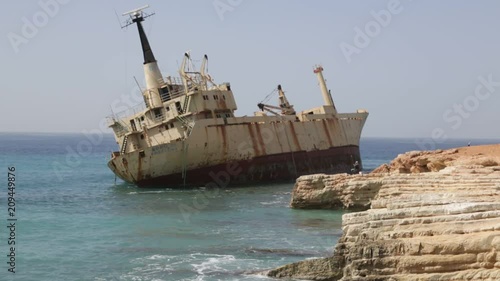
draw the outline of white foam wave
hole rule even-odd
[[[224,265],[226,265],[235,261],[236,259],[234,256],[230,255],[208,255],[212,257],[209,257],[204,261],[199,264],[195,263],[191,264],[197,273],[201,275],[205,275],[210,273],[219,272],[228,272],[228,270],[224,268]]]
[[[158,194],[170,192],[172,190],[159,190],[157,191],[141,191],[139,192],[135,191],[127,193],[127,194],[131,195],[144,194]]]
[[[151,256],[150,257],[146,257],[146,259],[151,260],[168,260],[172,258],[176,258],[174,256],[162,255],[157,255],[159,254]]]
[[[174,256],[168,255],[156,254],[139,258],[133,260],[132,263],[136,265],[131,271],[120,277],[125,280],[164,280],[156,278],[161,278],[174,276],[180,272],[192,272],[192,276],[181,280],[195,280],[202,281],[223,276],[234,278],[229,280],[244,280],[267,279],[267,277],[247,271],[249,267],[253,270],[263,267],[262,261],[254,259],[239,259],[232,255],[201,253],[196,253]]]
[[[262,202],[258,202],[262,205],[282,205],[284,202],[280,200],[274,200],[276,201]]]

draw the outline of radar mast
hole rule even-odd
[[[122,28],[128,27],[133,24],[137,24],[138,30],[142,48],[144,60],[144,70],[147,90],[156,89],[160,88],[164,83],[164,81],[151,47],[149,41],[143,28],[142,23],[145,19],[155,14],[153,13],[147,14],[142,10],[149,8],[149,4],[122,14],[124,16],[128,16],[130,17]],[[156,100],[156,97],[152,97],[152,100]],[[155,104],[158,102],[154,102]]]

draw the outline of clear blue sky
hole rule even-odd
[[[88,1],[66,0],[43,26],[43,10],[38,1],[11,1],[4,3],[1,24],[0,110],[2,119],[0,131],[15,132],[79,132],[98,128],[100,120],[110,114],[110,105],[124,94],[129,95],[135,87],[134,76],[143,81],[141,52],[136,27],[121,31],[115,12],[121,13],[149,3],[156,15],[144,23],[163,75],[174,74],[185,50],[191,50],[194,59],[200,59],[206,53],[210,56],[209,71],[217,82],[231,82],[238,105],[238,115],[250,115],[258,109],[256,105],[279,84],[283,85],[289,99],[299,111],[322,104],[320,90],[311,68],[316,64],[324,65],[327,82],[339,111],[348,113],[362,107],[371,112],[362,136],[395,137],[430,137],[434,128],[440,128],[448,137],[481,138],[500,138],[500,86],[489,87],[495,91],[489,94],[486,86],[480,89],[481,99],[474,96],[480,76],[500,82],[500,1],[419,1],[401,0],[389,23],[372,33],[369,44],[361,48],[347,60],[340,46],[343,42],[355,47],[356,28],[374,27],[372,11],[388,10],[389,1],[222,0],[158,1]],[[37,15],[40,27],[35,35],[18,44],[19,53],[14,52],[12,34],[21,36],[25,18],[32,22]],[[223,10],[222,4],[237,4],[228,11],[216,10],[216,3]],[[460,114],[454,106],[466,102],[467,106]]]

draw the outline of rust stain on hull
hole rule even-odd
[[[291,125],[290,126],[291,133],[294,144],[296,147],[296,151],[301,151],[302,149],[299,142],[294,126],[294,124],[295,123],[291,122],[287,124]]]
[[[324,120],[321,120],[325,133],[327,137],[328,141],[330,147],[333,147],[333,145],[332,141],[328,127],[326,123],[327,121],[323,119]]]
[[[283,153],[283,146],[280,139],[279,134],[277,132],[281,131],[276,127],[276,123],[273,123],[273,128],[274,128],[273,132],[275,133],[273,136],[277,141],[279,145],[281,153],[282,151]]]
[[[140,153],[137,154],[138,158],[138,166],[137,177],[137,181],[143,180],[142,179],[142,156],[141,158]]]
[[[193,186],[204,185],[211,183],[218,183],[218,179],[211,178],[214,175],[221,175],[223,174],[229,178],[227,185],[247,184],[264,181],[291,181],[295,180],[297,176],[313,173],[334,173],[349,172],[352,166],[351,159],[361,161],[358,146],[346,146],[344,147],[337,147],[321,151],[307,152],[298,152],[292,153],[296,163],[296,174],[294,169],[290,169],[292,156],[291,153],[283,153],[253,158],[252,160],[246,160],[234,162],[230,164],[223,164],[207,167],[202,167],[195,169],[189,171],[188,184]],[[141,187],[164,186],[181,186],[183,183],[182,175],[179,173],[138,181],[137,185]],[[229,173],[228,165],[232,165],[240,173]]]
[[[251,141],[252,142],[252,146],[254,150],[255,155],[258,156],[262,155],[261,151],[260,151],[257,143],[256,142],[256,138],[254,132],[253,132],[251,124],[247,124],[247,128],[249,132]]]
[[[222,142],[222,147],[223,159],[227,159],[228,155],[228,144],[226,128],[223,126],[219,126],[218,125],[217,130],[221,130],[220,131]]]
[[[257,135],[257,139],[261,149],[262,149],[262,154],[266,155],[267,153],[266,154],[265,144],[263,140],[262,134],[260,129],[260,125],[258,124],[254,124],[256,131]]]

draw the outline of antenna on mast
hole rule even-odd
[[[129,19],[125,21],[125,25],[121,28],[125,28],[137,22],[141,22],[145,20],[144,19],[149,17],[155,15],[155,12],[148,14],[142,11],[150,7],[148,6],[150,5],[145,5],[145,6],[126,12],[121,15],[125,16],[129,15],[131,17]]]
[[[137,24],[138,29],[144,56],[144,64],[150,63],[152,62],[156,62],[154,55],[143,27],[142,24],[143,20],[155,14],[154,13],[148,14],[144,13],[143,10],[149,8],[149,5],[145,5],[145,6],[132,10],[122,14],[122,16],[129,16],[129,19],[125,23],[125,25],[121,28],[125,28],[135,23]]]

